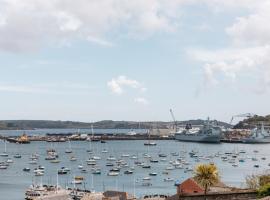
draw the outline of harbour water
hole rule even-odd
[[[124,190],[139,197],[145,194],[174,194],[176,190],[174,185],[174,181],[170,182],[163,181],[167,178],[181,181],[193,175],[191,171],[187,172],[183,169],[178,169],[168,170],[169,174],[161,173],[170,165],[169,161],[175,160],[181,156],[189,163],[185,167],[192,168],[199,163],[214,162],[218,167],[220,171],[222,181],[227,184],[233,186],[243,187],[246,175],[263,172],[269,168],[270,159],[269,144],[231,144],[227,143],[215,144],[189,143],[167,140],[165,141],[155,141],[157,146],[144,146],[144,141],[108,141],[105,143],[81,141],[71,141],[72,154],[64,153],[69,146],[68,142],[62,143],[34,142],[30,144],[21,144],[7,143],[7,152],[14,162],[6,169],[0,171],[0,197],[6,200],[19,200],[24,199],[24,192],[33,182],[47,184],[56,184],[57,170],[63,167],[67,167],[71,169],[70,173],[66,175],[59,175],[59,184],[63,187],[67,186],[73,187],[71,182],[75,176],[85,176],[85,183],[80,186],[81,188],[92,189],[96,191],[113,190]],[[106,176],[111,167],[106,166],[108,156],[113,156],[117,159],[122,159],[126,161],[129,166],[134,166],[133,174],[127,175],[123,173],[127,169],[121,169],[119,176]],[[86,151],[91,146],[94,151],[94,156],[98,156],[102,159],[96,161],[101,170],[101,175],[92,175],[89,166],[84,162],[92,156]],[[244,162],[237,162],[238,166],[232,166],[231,163],[222,161],[221,157],[216,154],[224,154],[227,152],[239,152],[241,149],[247,153],[240,153],[238,157],[244,158]],[[46,150],[53,147],[59,155],[60,163],[52,163],[46,160]],[[151,169],[147,169],[134,165],[135,160],[130,157],[136,155],[138,159],[151,165]],[[34,176],[33,169],[39,165],[45,166],[45,175],[38,177]],[[37,165],[33,165],[29,164],[29,158],[31,154],[36,152],[41,155]],[[143,178],[148,177],[150,172],[156,172],[158,176],[152,176],[150,182],[152,186],[143,186]],[[190,151],[197,151],[201,157],[199,162],[195,159],[189,156]],[[144,158],[145,153],[149,154],[153,159],[157,159],[159,163],[150,163],[148,159]],[[83,165],[89,172],[84,174],[78,169],[78,165]],[[4,151],[4,142],[0,140],[0,152]],[[158,154],[162,153],[168,156],[162,161]],[[12,156],[19,152],[23,157],[17,159]],[[31,172],[25,172],[21,170],[26,167],[31,167]],[[71,154],[77,157],[77,161],[70,161]],[[107,149],[109,153],[102,153],[102,149]],[[0,161],[4,161],[6,158],[0,156]],[[172,155],[173,152],[180,155]],[[250,159],[255,157],[257,161]],[[259,167],[253,167],[257,163]]]

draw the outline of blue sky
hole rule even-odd
[[[208,0],[198,1],[179,0],[171,1],[155,0],[143,1],[109,0],[91,1],[79,0],[75,2],[60,0],[47,2],[30,0],[16,1],[0,0],[0,68],[1,72],[0,87],[0,119],[38,119],[92,121],[107,119],[118,120],[171,120],[169,109],[173,108],[177,120],[204,118],[214,118],[228,122],[232,115],[250,112],[262,115],[269,114],[270,60],[270,29],[265,27],[265,22],[270,19],[270,4],[266,1],[212,1]]]

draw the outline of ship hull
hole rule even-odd
[[[195,135],[187,134],[189,135],[185,134],[177,134],[176,132],[175,137],[175,139],[179,141],[193,142],[210,143],[220,143],[220,136],[218,135],[197,135],[193,134]]]
[[[245,143],[253,144],[264,143],[270,143],[270,138],[265,139],[261,138],[246,138],[248,139],[243,139],[242,142]]]

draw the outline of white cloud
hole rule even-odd
[[[142,97],[138,97],[134,99],[134,103],[135,102],[139,104],[148,105],[149,103],[150,102],[146,99]]]
[[[123,91],[123,87],[137,89],[142,91],[146,91],[146,89],[141,83],[136,80],[130,79],[125,76],[118,76],[117,78],[113,78],[112,80],[107,82],[107,85],[113,93],[118,94],[122,94],[124,90]]]
[[[262,45],[269,44],[270,42],[270,27],[266,25],[269,23],[270,17],[270,2],[268,1],[261,1],[261,2],[257,4],[256,9],[250,14],[249,15],[237,18],[234,24],[226,29],[227,33],[231,36],[235,44],[246,45]]]
[[[150,36],[157,32],[169,32],[174,31],[177,26],[180,15],[179,8],[185,0],[177,0],[173,2],[161,0],[137,0],[135,1],[123,0],[55,0],[51,1],[37,0],[0,0],[0,49],[10,51],[24,51],[35,50],[45,43],[59,43],[70,40],[81,39],[110,47],[110,42],[107,41],[106,35],[110,34],[111,38],[115,35],[123,34],[139,36]]]
[[[235,1],[235,5],[232,1],[229,6],[248,8],[249,10],[248,15],[236,18],[233,24],[225,29],[226,32],[231,40],[230,46],[222,49],[216,50],[197,49],[189,50],[188,53],[191,57],[203,63],[204,74],[204,78],[206,85],[215,85],[224,80],[224,77],[233,81],[240,81],[243,76],[249,77],[249,82],[246,84],[249,88],[251,84],[257,91],[264,92],[270,89],[270,46],[270,29],[267,25],[270,20],[270,2],[263,0],[261,1],[251,1],[251,4],[244,5],[242,0],[241,2]]]

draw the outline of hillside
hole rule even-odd
[[[262,116],[255,115],[254,117],[248,118],[241,121],[234,126],[235,129],[247,129],[252,128],[257,125],[261,123],[262,122],[264,122],[264,125],[269,126],[270,126],[270,115]]]
[[[160,121],[150,122],[146,122],[124,121],[119,121],[105,120],[92,123],[81,122],[69,121],[62,121],[40,120],[3,120],[1,121],[0,122],[0,130],[7,130],[22,129],[26,130],[26,129],[49,128],[82,128],[80,129],[87,128],[91,128],[92,124],[94,128],[103,129],[135,129],[139,128],[146,129],[153,128],[166,129],[172,127],[173,123],[171,122],[164,122]],[[188,123],[192,124],[193,125],[199,125],[203,124],[204,120],[198,119],[196,120],[178,121],[177,124],[180,125],[184,125]],[[230,125],[224,122],[218,122],[218,124],[222,126],[229,127]]]

